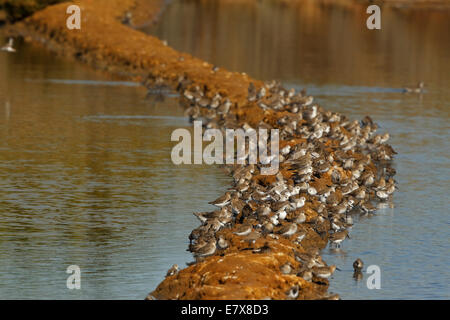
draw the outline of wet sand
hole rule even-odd
[[[23,36],[26,40],[40,42],[52,51],[73,57],[94,66],[136,81],[141,81],[150,87],[155,83],[163,83],[175,89],[180,89],[180,79],[188,80],[190,88],[198,86],[203,88],[210,99],[217,93],[229,99],[233,104],[230,112],[235,115],[241,125],[246,123],[255,128],[262,121],[277,127],[277,120],[288,113],[263,110],[255,103],[249,103],[247,99],[247,88],[252,81],[258,89],[262,86],[262,82],[251,78],[247,75],[222,69],[213,72],[213,65],[186,54],[181,53],[167,46],[160,40],[137,31],[121,23],[127,12],[135,12],[137,25],[154,19],[162,7],[162,2],[155,1],[153,10],[146,9],[154,15],[138,16],[136,12],[142,12],[137,1],[84,1],[75,2],[82,8],[82,31],[68,30],[65,25],[67,3],[49,7],[11,28],[13,33]],[[291,251],[311,252],[325,248],[329,236],[320,236],[316,229],[329,230],[329,220],[314,228],[309,224],[302,225],[308,237],[298,246],[288,239],[258,239],[251,248],[260,247],[267,243],[272,250],[268,253],[253,254],[249,244],[233,234],[232,229],[224,229],[219,232],[232,243],[226,252],[221,254],[216,254],[182,270],[178,274],[166,278],[150,296],[159,299],[261,299],[269,297],[275,299],[284,299],[288,290],[294,285],[301,287],[297,299],[314,299],[326,297],[328,281],[316,279],[310,282],[293,274],[282,274],[279,267],[288,262],[294,266],[298,264]],[[326,172],[314,182],[314,187],[319,190],[330,184],[330,173]],[[315,220],[318,215],[312,203],[305,206],[307,215],[307,222]],[[276,178],[258,176],[253,178],[268,184]],[[281,148],[287,144],[294,145],[301,141],[295,140],[279,142]],[[286,180],[291,178],[290,170],[281,170]],[[330,152],[338,151],[339,145],[329,145]],[[370,164],[371,170],[376,171],[375,164]]]

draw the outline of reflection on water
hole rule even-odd
[[[273,0],[249,1],[218,1],[184,0],[174,2],[164,13],[159,25],[144,30],[168,41],[169,45],[179,50],[191,53],[220,67],[246,73],[257,79],[269,80],[276,79],[292,82],[300,82],[308,87],[312,83],[319,85],[327,84],[387,87],[414,85],[419,81],[448,88],[449,84],[450,65],[448,61],[450,49],[450,34],[442,31],[450,29],[450,12],[426,11],[407,12],[383,9],[381,31],[366,29],[367,14],[364,6],[354,11],[339,7],[314,5],[314,1],[305,1],[305,5],[293,6],[278,5]]]
[[[379,123],[381,131],[390,131],[392,143],[398,153],[395,163],[400,190],[394,196],[396,208],[380,210],[375,216],[362,218],[351,230],[352,239],[345,242],[338,253],[325,248],[324,259],[331,264],[336,263],[343,271],[335,273],[329,290],[339,293],[343,299],[450,298],[450,273],[447,267],[450,263],[450,240],[448,234],[450,220],[448,195],[450,170],[450,125],[450,34],[442,31],[450,29],[450,12],[382,10],[382,31],[368,31],[365,26],[367,15],[364,8],[353,10],[324,6],[282,6],[270,1],[256,1],[249,4],[238,2],[188,0],[175,2],[165,13],[159,25],[146,31],[166,40],[173,47],[200,57],[216,65],[239,71],[244,71],[255,78],[281,80],[287,87],[306,88],[325,108],[343,113],[354,119],[360,119],[369,114]],[[352,277],[352,263],[359,256],[367,266],[373,264],[380,266],[382,275],[382,290],[368,290],[366,286],[367,274],[361,282],[355,282]],[[414,85],[421,80],[426,83],[425,95],[401,94],[403,85]]]
[[[361,93],[343,89],[346,94],[338,96],[326,95],[317,95],[322,104],[333,110],[343,110],[352,117],[361,119],[365,114],[372,114],[384,130],[390,131],[393,143],[398,153],[395,163],[397,174],[395,178],[398,182],[400,190],[394,195],[395,209],[385,209],[378,211],[375,216],[361,218],[352,229],[351,234],[352,239],[345,241],[339,253],[325,249],[324,259],[341,267],[344,271],[335,273],[330,289],[341,294],[343,298],[352,299],[450,299],[450,273],[445,266],[449,264],[450,241],[447,232],[450,226],[449,203],[447,195],[449,185],[450,165],[449,118],[450,102],[440,97],[449,97],[448,88],[429,88],[429,92],[421,96],[385,92],[381,93]],[[374,264],[381,268],[381,290],[368,290],[366,284],[368,274],[359,283],[352,280],[352,262],[360,257],[366,266]],[[318,91],[327,88],[321,87]]]
[[[205,166],[177,167],[170,163],[170,133],[174,128],[189,126],[175,100],[170,97],[163,102],[145,101],[145,91],[94,72],[79,64],[56,59],[45,51],[19,44],[17,55],[0,54],[0,253],[0,298],[142,298],[162,280],[168,267],[176,262],[181,266],[192,258],[186,251],[188,234],[198,223],[189,212],[208,209],[206,203],[214,199],[230,184],[229,179],[218,168]],[[252,4],[184,0],[171,5],[156,28],[147,30],[167,40],[170,45],[232,70],[244,71],[256,78],[282,80],[287,87],[306,88],[325,107],[359,119],[369,113],[392,137],[392,144],[399,153],[395,163],[400,190],[395,196],[395,209],[386,209],[371,217],[363,217],[351,230],[352,239],[344,242],[339,252],[324,250],[327,263],[336,263],[343,271],[335,273],[330,289],[346,299],[375,298],[450,298],[448,189],[449,163],[450,63],[450,35],[441,30],[449,30],[450,18],[440,12],[403,14],[397,11],[383,11],[382,31],[369,31],[364,27],[367,14],[326,7],[282,7],[267,1],[256,1]],[[378,264],[382,272],[382,290],[368,290],[364,280],[356,282],[352,279],[351,264],[359,256],[367,265]],[[72,264],[80,265],[82,272],[82,289],[76,292],[66,289],[66,267]],[[399,88],[425,80],[427,93],[422,96],[401,94]]]
[[[190,126],[175,98],[169,98],[157,104],[145,99],[145,90],[123,82],[114,81],[81,65],[56,59],[51,54],[22,44],[15,55],[0,54],[0,189],[0,298],[66,298],[112,299],[117,298],[142,299],[163,279],[168,268],[175,262],[182,266],[193,258],[186,250],[189,232],[198,224],[191,211],[208,209],[207,202],[216,197],[229,185],[228,177],[220,170],[212,166],[196,166],[176,167],[170,161],[171,146],[170,135],[175,128]],[[81,267],[81,290],[67,290],[66,285],[66,267],[74,264]]]

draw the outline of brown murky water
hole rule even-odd
[[[61,59],[30,45],[18,44],[18,54],[0,54],[0,298],[122,298],[141,299],[162,280],[168,267],[175,263],[182,266],[192,258],[186,251],[188,234],[198,224],[191,212],[209,209],[207,203],[223,192],[230,182],[220,169],[210,166],[175,167],[170,161],[170,133],[176,128],[189,126],[175,98],[167,97],[163,103],[146,99],[144,89],[94,71],[78,63]],[[400,190],[394,198],[396,208],[380,210],[374,217],[360,219],[351,232],[352,239],[345,241],[340,251],[325,250],[325,261],[338,265],[342,272],[335,272],[330,291],[339,292],[344,299],[375,298],[450,298],[450,275],[448,271],[450,246],[448,231],[450,220],[447,192],[449,188],[450,44],[450,14],[438,12],[403,13],[398,11],[382,11],[382,31],[370,31],[365,28],[366,12],[349,11],[342,8],[286,7],[262,0],[251,4],[185,0],[172,2],[158,25],[145,31],[166,39],[171,46],[232,70],[243,71],[256,78],[281,80],[287,87],[305,88],[326,108],[339,111],[357,120],[369,113],[392,137],[392,144],[399,153],[395,163]],[[359,256],[367,265],[376,264],[381,268],[381,290],[368,290],[365,281],[356,282],[352,279],[351,264]],[[74,264],[81,267],[81,290],[67,290],[65,268]],[[427,92],[422,95],[404,95],[399,88],[425,80]]]

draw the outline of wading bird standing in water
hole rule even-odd
[[[420,81],[422,82],[419,82],[416,88],[411,88],[407,87],[403,89],[403,93],[423,93],[424,87],[424,82]]]
[[[13,38],[9,38],[8,43],[0,49],[2,50],[0,51],[12,52],[10,53],[16,52],[16,50],[13,46]]]

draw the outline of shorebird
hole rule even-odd
[[[377,209],[372,203],[368,201],[365,201],[359,204],[360,207],[366,214],[375,212]]]
[[[386,191],[382,190],[378,190],[376,193],[376,195],[379,199],[383,201],[384,200],[388,199],[389,198],[389,194]]]
[[[251,225],[243,225],[239,227],[238,227],[236,231],[234,232],[233,233],[239,236],[247,236],[252,230],[253,229]]]
[[[273,232],[274,225],[270,222],[269,221],[265,221],[262,225],[262,230],[263,234],[268,234]]]
[[[207,222],[208,219],[212,219],[216,217],[218,217],[218,212],[214,211],[212,212],[194,212],[193,215],[197,217],[202,224]]]
[[[319,278],[327,279],[328,278],[332,275],[337,268],[336,265],[331,265],[333,266],[318,267],[314,267],[312,273],[313,271],[313,275]]]
[[[272,250],[271,249],[268,243],[268,242],[265,242],[265,243],[262,247],[254,249],[252,252],[255,253],[268,253]]]
[[[349,237],[348,231],[346,230],[342,231],[333,233],[330,237],[330,241],[337,246],[340,247],[340,243],[345,240],[345,238]]]
[[[286,218],[287,214],[286,210],[284,209],[277,211],[278,219],[283,220]]]
[[[274,214],[275,215],[272,215],[269,219],[272,225],[275,226],[279,224],[278,215]]]
[[[355,260],[353,264],[354,272],[361,272],[362,268],[363,270],[363,265],[364,265],[362,260],[358,258],[359,259]]]
[[[409,87],[403,88],[403,93],[423,93],[424,87],[424,82],[420,81],[417,86],[418,87],[412,88]]]
[[[220,237],[219,235],[219,238],[217,242],[217,247],[222,250],[227,249],[229,245],[227,240],[221,235]]]
[[[297,285],[295,285],[291,287],[287,293],[286,291],[287,298],[290,299],[296,299],[298,297],[299,291],[299,286]]]
[[[365,187],[360,187],[360,188],[355,191],[354,190],[355,198],[360,200],[365,199],[366,195],[366,191]]]
[[[306,198],[302,196],[303,197],[297,197],[293,199],[293,205],[294,209],[297,209],[303,207],[305,203],[306,199]]]
[[[238,213],[242,212],[242,211],[246,204],[245,201],[242,200],[237,197],[235,197],[231,199],[231,205],[232,211],[234,214],[238,214]]]
[[[8,43],[1,48],[1,51],[9,52],[13,53],[17,51],[16,50],[13,46],[14,39],[13,38],[9,38]]]
[[[226,192],[224,195],[218,198],[214,201],[208,203],[214,205],[218,207],[222,207],[226,205],[230,202],[231,198],[231,196],[230,192]]]
[[[248,90],[248,101],[255,101],[257,97],[257,94],[256,89],[254,83],[251,82],[249,85]]]
[[[304,231],[302,232],[300,232],[297,236],[294,242],[298,244],[300,244],[302,240],[306,237],[306,232]]]
[[[257,98],[259,100],[260,100],[265,97],[266,93],[266,90],[264,86],[262,86],[260,90],[257,93],[256,99]]]
[[[122,19],[122,23],[127,25],[131,25],[132,23],[132,21],[133,17],[132,12],[128,11]]]
[[[373,173],[371,172],[369,172],[365,174],[362,176],[362,178],[364,186],[368,187],[372,185],[375,181],[375,178]]]
[[[203,246],[195,251],[194,254],[195,257],[204,257],[209,256],[214,254],[216,250],[216,241],[211,241],[207,243]]]
[[[167,277],[177,274],[179,270],[179,266],[176,264],[174,264],[167,272],[166,277]]]
[[[335,232],[340,231],[340,230],[345,228],[343,222],[341,222],[338,218],[334,218],[330,221],[331,223],[331,227]]]
[[[312,279],[312,274],[311,270],[305,270],[296,274],[298,275],[296,276],[299,276],[303,278],[303,280],[307,281],[311,281]]]
[[[221,114],[225,115],[229,112],[230,108],[232,105],[231,101],[227,98],[217,109],[218,113]]]
[[[289,237],[296,233],[298,228],[298,227],[296,223],[288,223],[290,224],[286,224],[279,229],[276,233],[281,235],[285,237]]]
[[[280,268],[281,273],[286,274],[290,274],[292,272],[292,268],[290,264],[288,263],[284,263],[286,264],[283,264]]]
[[[343,214],[347,212],[348,205],[347,201],[344,200],[342,203],[333,207],[332,208],[333,212],[337,214]]]
[[[261,239],[261,233],[257,231],[253,231],[253,230],[242,239],[250,244],[254,244],[260,237]]]
[[[298,224],[301,224],[305,222],[306,220],[306,216],[304,212],[301,212],[294,218],[294,222]]]
[[[257,216],[260,217],[267,216],[269,215],[271,211],[270,206],[266,205],[261,205],[256,211]]]

